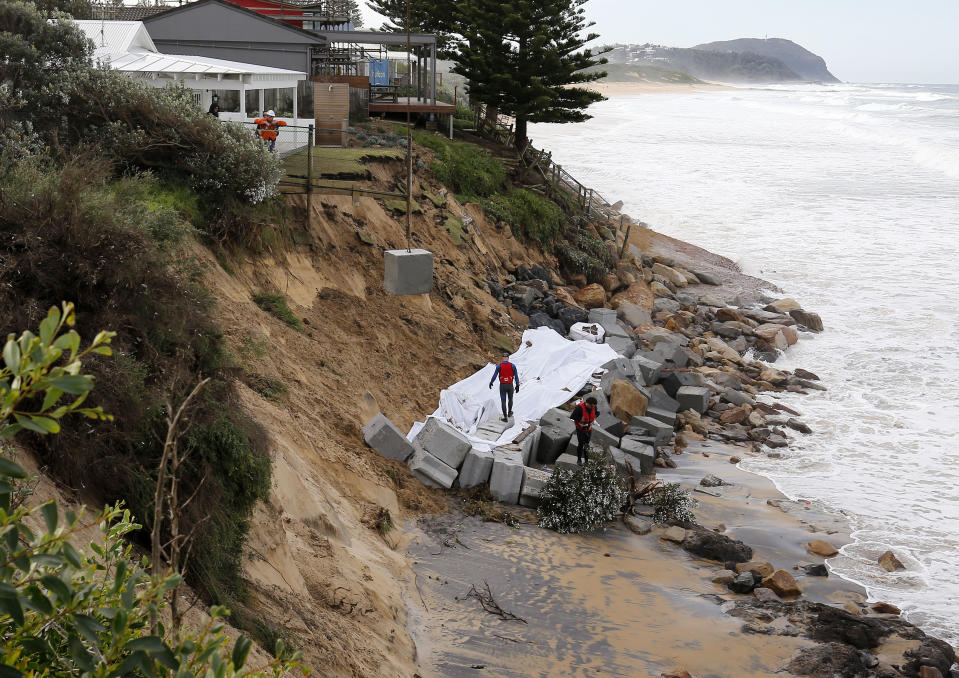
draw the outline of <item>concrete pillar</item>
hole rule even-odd
[[[432,105],[436,105],[437,87],[437,66],[436,45],[434,41],[431,47],[430,67],[431,71],[431,93],[430,93]]]
[[[293,114],[294,124],[297,124],[298,114],[298,87],[294,86],[292,89],[293,101]]]
[[[264,89],[258,89],[258,115],[262,117],[264,110]]]
[[[242,84],[240,91],[240,114],[242,121],[247,117],[246,106],[246,85]]]

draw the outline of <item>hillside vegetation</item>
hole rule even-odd
[[[824,59],[792,41],[781,38],[743,38],[734,40],[711,42],[694,46],[693,49],[714,52],[746,52],[776,59],[782,62],[792,71],[805,80],[827,83],[841,82],[828,70]]]

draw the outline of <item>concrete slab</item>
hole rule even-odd
[[[384,252],[384,288],[388,293],[396,295],[408,295],[427,294],[432,290],[433,282],[433,253],[422,249],[414,249],[410,251],[403,250],[388,250]]]
[[[635,367],[636,373],[642,376],[643,380],[646,385],[652,385],[657,383],[660,377],[662,368],[662,362],[638,355],[634,355],[631,361]]]
[[[525,475],[519,501],[520,505],[532,508],[539,506],[540,502],[540,494],[547,481],[552,477],[552,473],[548,470],[544,469],[538,469],[526,468]]]
[[[645,416],[658,420],[675,428],[676,412],[651,407],[647,407],[647,410]]]
[[[621,420],[611,413],[607,413],[599,416],[594,422],[594,426],[602,429],[615,436],[622,436],[626,427]]]
[[[679,402],[669,396],[661,384],[648,386],[647,390],[649,394],[649,402],[648,407],[674,412],[679,411]]]
[[[494,457],[493,453],[490,451],[472,448],[467,454],[457,480],[457,486],[463,488],[468,488],[488,482],[491,474]]]
[[[694,410],[700,414],[705,413],[708,408],[710,393],[709,389],[703,386],[681,386],[676,393],[676,399],[679,403],[680,411],[690,410]]]
[[[425,484],[429,486],[450,489],[457,477],[457,470],[452,468],[424,449],[415,446],[415,450],[408,463],[412,473]]]
[[[557,427],[550,425],[540,427],[540,431],[539,442],[537,447],[536,456],[537,461],[542,464],[550,464],[554,463],[556,459],[567,447],[571,438],[571,434]]]
[[[636,345],[631,338],[627,336],[622,337],[618,336],[613,336],[607,335],[606,340],[606,344],[610,346],[614,351],[625,358],[632,358],[636,351]]]
[[[503,433],[513,425],[513,419],[511,416],[505,423],[500,416],[496,416],[484,422],[476,429],[475,437],[483,440],[496,441],[501,437]]]
[[[637,473],[643,475],[649,475],[653,472],[655,456],[655,449],[651,446],[629,437],[623,438],[619,449],[626,455],[626,459]]]
[[[673,427],[658,420],[650,417],[642,416],[644,417],[633,417],[628,430],[628,434],[636,433],[641,435],[647,434],[655,437],[657,445],[665,445],[669,442],[673,435],[674,431]]]
[[[490,478],[490,493],[494,499],[503,503],[518,504],[526,469],[522,461],[520,450],[497,448],[492,451],[494,456]]]
[[[540,419],[540,426],[545,427],[549,425],[560,429],[565,432],[567,432],[571,435],[575,429],[575,424],[570,418],[570,412],[559,408],[554,408],[547,411]]]
[[[575,453],[573,454],[563,454],[555,461],[555,470],[559,470],[565,468],[575,470],[578,466]]]
[[[377,413],[363,428],[364,442],[383,456],[404,462],[413,454],[414,450],[412,445],[401,431],[382,413]]]
[[[619,445],[620,437],[612,434],[602,429],[594,427],[592,433],[589,444],[590,447],[594,447],[607,452],[610,447],[614,447]],[[577,437],[572,436],[566,449],[566,454],[570,454],[575,458],[578,445]]]
[[[449,466],[455,469],[460,467],[472,446],[468,439],[461,433],[449,425],[435,418],[430,417],[415,438],[415,442],[427,451]]]

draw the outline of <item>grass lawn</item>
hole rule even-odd
[[[333,148],[315,147],[313,151],[313,165],[315,178],[326,177],[364,177],[369,173],[363,162],[365,158],[392,158],[401,159],[405,157],[405,150],[400,148]],[[307,176],[307,148],[299,152],[287,157],[284,161],[287,174]]]

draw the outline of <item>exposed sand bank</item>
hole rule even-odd
[[[482,665],[486,676],[650,676],[682,668],[697,676],[756,677],[780,673],[793,655],[814,643],[801,636],[767,636],[743,631],[743,620],[727,614],[724,602],[742,598],[710,580],[726,572],[721,564],[695,558],[660,538],[660,527],[644,537],[633,534],[617,522],[607,532],[584,536],[562,535],[525,523],[515,530],[453,513],[424,519],[411,528],[407,551],[413,559],[421,601],[408,601],[418,611],[411,632],[416,643],[422,676],[468,676]],[[685,454],[675,457],[680,468],[659,471],[659,478],[696,488],[701,477],[712,472],[735,485],[707,490],[719,497],[696,492],[698,522],[745,541],[754,548],[754,558],[793,572],[803,588],[805,599],[836,604],[865,600],[862,588],[836,578],[807,577],[792,569],[798,563],[824,562],[804,550],[806,541],[825,538],[838,547],[848,540],[844,523],[810,505],[795,506],[787,513],[767,503],[784,499],[769,480],[741,470],[728,462],[730,454],[744,455],[743,448],[708,442],[692,444]],[[476,600],[464,598],[471,584],[481,588],[485,580],[502,607],[524,618],[529,623],[502,620],[483,611]]]

